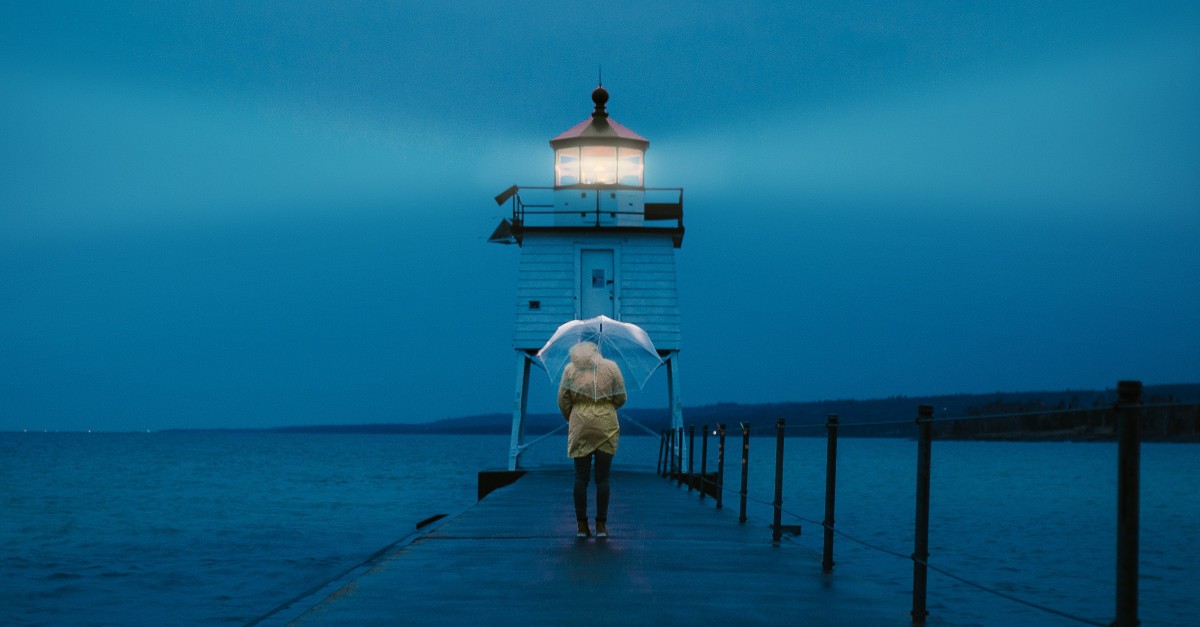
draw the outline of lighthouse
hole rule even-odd
[[[516,377],[508,468],[516,470],[526,446],[524,431],[531,368],[541,368],[534,356],[560,325],[571,320],[604,316],[638,325],[647,332],[664,361],[667,378],[667,398],[673,428],[682,426],[679,371],[680,326],[675,253],[683,242],[683,188],[645,187],[648,140],[612,119],[607,112],[609,92],[601,85],[592,92],[593,111],[590,116],[549,141],[553,154],[553,186],[514,185],[494,198],[499,206],[510,205],[512,214],[502,220],[488,241],[520,247],[513,346],[517,356]]]

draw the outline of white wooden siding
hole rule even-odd
[[[657,348],[664,350],[678,350],[680,346],[679,316],[674,247],[670,235],[642,234],[548,234],[526,233],[521,248],[516,305],[516,322],[512,345],[519,350],[535,350],[541,347],[559,325],[574,318],[578,311],[579,278],[577,274],[579,248],[611,248],[617,251],[615,274],[615,312],[619,319],[639,325],[647,331]],[[529,301],[539,301],[539,309],[531,310]]]

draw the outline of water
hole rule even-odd
[[[413,532],[415,523],[437,513],[457,513],[474,502],[477,470],[503,466],[508,442],[505,436],[389,436],[195,432],[135,434],[0,434],[0,581],[0,624],[242,624],[355,565],[375,551]],[[1115,550],[1115,445],[1109,444],[934,442],[930,564],[1023,598],[1101,622],[1112,618]],[[1195,445],[1143,445],[1141,616],[1145,625],[1191,624],[1200,611],[1191,589],[1200,571],[1200,498],[1200,449]],[[911,441],[843,438],[839,447],[838,529],[905,556],[912,551],[915,444]],[[930,618],[961,624],[1070,624],[997,598],[930,572]],[[788,440],[786,510],[820,521],[823,509],[824,440]],[[912,563],[838,538],[836,571],[871,577],[895,593],[898,616],[905,616],[910,603]],[[754,438],[751,496],[770,501],[773,449],[766,438]],[[658,446],[657,439],[625,437],[617,461],[618,466],[653,466]],[[530,450],[530,464],[562,464],[565,438],[557,435]],[[813,524],[795,541],[811,552],[819,569],[820,532]],[[751,502],[752,525],[770,520],[770,508]]]
[[[929,563],[976,583],[1062,612],[1106,624],[1115,616],[1116,496],[1116,443],[1043,443],[934,441],[932,454]],[[1140,603],[1142,625],[1195,625],[1200,614],[1195,588],[1200,566],[1200,446],[1189,444],[1142,444]],[[915,522],[916,442],[903,440],[842,438],[839,442],[835,527],[855,538],[905,556],[912,554]],[[1000,599],[935,572],[930,572],[928,601],[931,617],[955,624],[1080,624]],[[788,439],[784,510],[819,523],[824,513],[825,439]],[[836,536],[834,570],[870,576],[894,587],[900,608],[911,608],[912,563]],[[774,441],[765,437],[752,442],[750,493],[769,503],[773,495]],[[823,534],[818,524],[807,524],[798,542],[820,553]],[[761,521],[771,521],[771,507],[751,502],[747,511]]]
[[[152,433],[148,434],[0,434],[0,480],[4,486],[0,530],[1,554],[0,624],[51,624],[83,622],[133,624],[192,623],[244,623],[357,563],[380,548],[412,532],[416,522],[434,514],[458,512],[475,500],[476,470],[503,465],[508,438],[486,437],[322,435],[247,433]]]

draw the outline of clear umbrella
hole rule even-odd
[[[632,382],[641,388],[657,368],[663,363],[647,333],[637,325],[617,321],[604,316],[589,319],[571,321],[561,325],[536,355],[557,387],[565,381],[566,387],[594,398],[600,398],[624,392],[622,379]],[[610,361],[620,370],[615,375],[605,361]]]

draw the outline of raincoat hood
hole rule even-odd
[[[597,345],[591,342],[582,342],[573,346],[569,352],[570,363],[579,369],[597,366],[602,358]]]
[[[594,400],[626,395],[624,379],[616,363],[603,357],[595,343],[584,341],[572,347],[569,353],[570,362],[563,371],[562,386],[574,392],[585,395]]]

